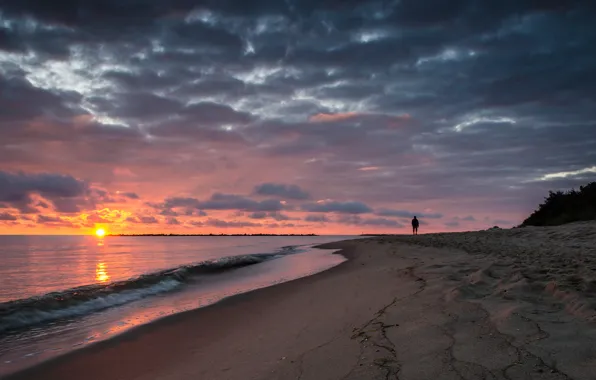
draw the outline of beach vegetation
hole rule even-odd
[[[581,221],[596,220],[596,182],[592,182],[584,186],[580,186],[579,190],[574,189],[567,191],[550,191],[549,194],[539,206],[528,218],[523,221],[522,226],[552,226]]]

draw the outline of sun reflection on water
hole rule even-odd
[[[107,271],[107,265],[103,262],[98,262],[96,266],[96,281],[103,283],[108,282],[110,278]]]

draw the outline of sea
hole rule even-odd
[[[332,250],[315,249],[315,245],[356,237],[346,236],[108,236],[102,238],[91,236],[0,236],[0,377],[120,334],[130,329],[174,314],[207,306],[228,297],[318,273],[340,264],[346,259]]]

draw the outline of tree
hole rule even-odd
[[[553,226],[578,221],[596,220],[596,182],[592,182],[584,186],[580,186],[579,192],[574,189],[566,192],[558,191],[550,191],[548,196],[544,201],[522,224],[524,226]]]

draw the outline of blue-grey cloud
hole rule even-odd
[[[85,194],[88,189],[88,185],[84,182],[73,177],[66,175],[47,173],[31,174],[21,173],[0,172],[0,202],[8,202],[21,200],[27,196],[27,194],[34,192],[50,198],[65,198],[76,197]]]
[[[126,219],[126,221],[139,224],[158,224],[159,220],[153,216],[131,216]]]
[[[359,216],[355,215],[339,217],[336,221],[341,224],[361,226],[369,226],[388,227],[392,227],[399,228],[404,227],[404,225],[395,220],[391,219],[381,218],[363,218]]]
[[[320,222],[322,223],[331,222],[331,221],[326,215],[322,214],[319,215],[315,214],[310,214],[312,215],[307,215],[304,219],[305,221],[310,222]]]
[[[278,212],[271,212],[257,211],[259,212],[254,212],[248,215],[249,218],[254,219],[266,219],[268,218],[273,219],[277,221],[282,221],[291,220],[291,219],[288,215]]]
[[[59,216],[37,215],[35,220],[37,224],[44,225],[55,227],[65,227],[70,228],[77,227],[77,225]]]
[[[137,193],[131,192],[124,192],[119,194],[127,198],[132,199],[140,199],[140,198]]]
[[[169,208],[165,208],[160,211],[159,214],[163,216],[168,216],[175,217],[180,215],[179,213]],[[193,211],[192,209],[190,215],[192,215],[192,211]]]
[[[194,198],[175,197],[167,198],[162,204],[154,205],[158,208],[168,209],[177,208],[185,208],[201,210],[236,210],[252,212],[273,212],[282,210],[285,206],[278,200],[269,199],[261,201],[256,201],[240,195],[218,193],[214,193],[208,200],[201,200]]]
[[[200,216],[200,217],[209,215],[205,212],[206,211],[189,208],[185,210],[184,211],[184,215],[189,216]]]
[[[326,202],[308,203],[301,205],[301,210],[311,212],[330,212],[352,214],[361,214],[368,213],[372,212],[372,209],[364,203],[356,201],[341,202],[335,201],[324,201]]]
[[[173,217],[167,219],[166,224],[171,225],[179,225],[181,224],[178,219],[177,219]]]
[[[18,219],[17,216],[14,215],[7,212],[0,212],[0,221],[15,221]]]
[[[380,216],[394,217],[407,218],[412,218],[415,216],[421,218],[438,219],[443,217],[444,215],[437,213],[414,212],[403,210],[381,209],[376,211],[376,214]]]
[[[271,183],[262,183],[264,184],[257,185],[254,190],[254,193],[259,195],[279,197],[285,199],[289,199],[302,200],[310,198],[310,194],[296,185],[292,185]]]
[[[34,174],[19,172],[17,173],[5,172],[0,171],[0,204],[18,209],[25,213],[36,212],[31,195],[37,194],[51,201],[58,211],[67,213],[79,211],[79,205],[86,202],[84,196],[88,194],[90,190],[89,185],[85,182],[71,176],[51,173],[38,173]]]
[[[209,219],[201,225],[206,226],[222,228],[233,228],[252,227],[256,227],[261,226],[260,224],[251,222],[241,221],[229,221],[217,219]]]

